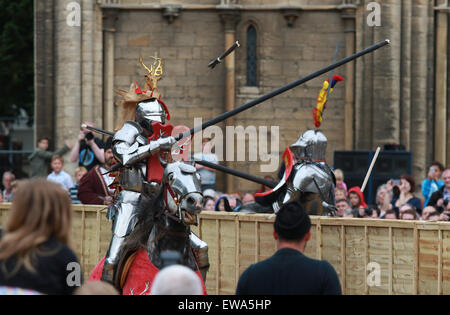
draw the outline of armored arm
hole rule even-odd
[[[120,162],[123,166],[129,166],[148,158],[149,156],[162,150],[171,150],[172,145],[177,141],[172,137],[161,138],[157,140],[148,142],[146,138],[141,135],[143,129],[135,122],[131,121],[127,121],[122,128],[113,136],[113,151],[114,155]]]

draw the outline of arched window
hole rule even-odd
[[[250,25],[247,30],[247,82],[246,86],[257,86],[257,35],[256,28],[252,25]]]

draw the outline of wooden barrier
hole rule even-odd
[[[326,260],[332,264],[339,275],[344,294],[450,294],[450,223],[438,223],[413,221],[350,219],[340,219],[321,217],[312,217],[312,237],[307,246],[305,254],[313,258]],[[192,230],[209,245],[209,256],[211,265],[206,282],[206,286],[209,294],[234,294],[239,276],[248,266],[271,256],[276,250],[276,244],[273,238],[273,219],[270,215],[204,212],[200,216],[200,224]],[[94,266],[107,251],[111,235],[111,224],[105,219],[105,207],[74,205],[72,245],[83,266],[85,280]],[[9,204],[0,204],[0,226],[5,223]],[[375,275],[379,266],[379,284]]]

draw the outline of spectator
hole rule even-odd
[[[440,216],[439,212],[435,211],[435,212],[430,213],[428,220],[430,222],[435,222],[440,221]]]
[[[114,155],[111,147],[112,139],[110,136],[105,145],[105,149],[104,153],[105,157],[105,163],[102,165],[97,165],[88,172],[80,181],[78,189],[78,198],[83,204],[112,205],[112,197],[114,192],[113,188],[110,187],[113,182],[114,178],[107,172],[111,170],[114,160]]]
[[[242,200],[242,204],[245,205],[253,203],[255,203],[255,198],[253,194],[249,193],[245,193]]]
[[[342,170],[340,169],[335,169],[334,172],[336,180],[336,188],[344,189],[345,193],[347,193],[347,186],[345,182],[344,181],[344,174]]]
[[[76,143],[73,147],[71,153],[71,162],[77,162],[78,160],[78,165],[85,167],[89,171],[97,165],[103,164],[105,162],[104,149],[104,144],[102,140],[94,136],[94,134],[88,129],[82,128],[79,133],[78,138]],[[92,127],[93,123],[85,122],[85,124]]]
[[[394,197],[391,202],[392,208],[394,211],[398,212],[400,206],[407,203],[415,207],[415,208],[420,215],[422,209],[421,200],[414,196],[415,186],[415,182],[413,178],[407,174],[401,175],[401,184],[399,187],[400,193],[398,198]]]
[[[431,214],[438,211],[437,210],[434,206],[426,206],[422,211],[422,215],[421,217],[422,221],[428,221]]]
[[[81,204],[81,202],[82,201],[78,200],[78,188],[79,182],[84,175],[87,174],[87,170],[86,168],[81,166],[76,169],[74,174],[75,182],[74,186],[72,186],[69,190],[70,195],[73,204]]]
[[[215,202],[217,198],[217,192],[212,189],[205,189],[207,190],[203,191],[203,195],[206,199],[208,197],[214,200]]]
[[[349,189],[348,194],[350,202],[351,207],[354,208],[358,209],[359,208],[367,208],[367,205],[364,200],[364,196],[362,192],[361,191],[360,187],[356,186]]]
[[[12,202],[13,198],[13,190],[12,183],[13,183],[15,179],[15,175],[11,172],[7,171],[8,172],[4,172],[2,178],[2,182],[4,189],[2,193],[2,196],[3,202]]]
[[[343,213],[343,217],[346,218],[355,218],[355,214],[353,210],[354,209],[345,209]]]
[[[216,170],[211,168],[206,167],[197,163],[196,164],[196,168],[201,177],[201,181],[202,191],[209,189],[216,190]],[[215,154],[210,151],[212,150],[211,143],[211,138],[202,138],[202,153],[195,153],[193,157],[195,161],[196,160],[206,161],[211,163],[218,164],[218,158]]]
[[[433,193],[437,191],[444,186],[444,181],[440,178],[444,170],[444,166],[439,162],[435,161],[431,165],[428,172],[427,177],[422,183],[421,186],[422,194],[425,199],[424,206],[427,206],[429,200]]]
[[[209,197],[205,197],[203,203],[203,210],[210,211],[214,211],[215,209],[215,203],[214,199],[213,199]]]
[[[47,180],[52,181],[58,183],[67,191],[73,186],[73,182],[71,176],[63,170],[64,162],[62,157],[57,155],[56,155],[52,157],[51,162],[51,167],[53,171],[52,173],[47,176]]]
[[[384,219],[394,220],[398,219],[398,216],[396,211],[392,210],[387,210],[385,214]]]
[[[119,295],[119,293],[115,287],[111,284],[107,282],[103,281],[88,281],[74,291],[73,295]]]
[[[342,217],[344,216],[344,211],[347,210],[351,210],[351,207],[347,199],[340,199],[336,201],[337,215],[337,216]]]
[[[392,191],[389,190],[387,184],[383,184],[378,187],[376,194],[376,205],[379,210],[379,218],[384,218],[384,216],[387,210],[391,209]]]
[[[30,177],[42,177],[46,178],[49,173],[49,166],[51,159],[55,154],[61,156],[68,152],[72,148],[72,144],[66,140],[64,147],[55,151],[56,152],[51,152],[47,151],[49,146],[49,138],[40,138],[37,143],[37,147],[33,153],[28,158],[30,162],[31,172]]]
[[[203,295],[204,291],[202,281],[196,273],[187,267],[182,265],[171,265],[159,271],[154,280],[151,289],[151,295]]]
[[[361,216],[362,217],[368,219],[375,219],[379,218],[380,212],[376,205],[369,205],[368,208],[364,209],[364,211]],[[360,208],[359,210],[361,210]]]
[[[403,220],[416,220],[418,219],[416,211],[415,211],[411,209],[407,209],[402,212],[400,212],[400,219]]]
[[[399,217],[401,218],[403,213],[406,212],[412,212],[416,213],[416,218],[417,216],[417,211],[414,206],[411,206],[413,205],[407,203],[407,204],[402,205],[399,209]]]
[[[262,193],[271,191],[272,189],[271,187],[263,185],[262,186],[261,184],[260,189],[258,189],[256,193]],[[268,175],[267,175],[263,178],[266,180],[272,181],[275,182],[275,180],[272,176]]]
[[[338,200],[347,199],[347,194],[345,190],[346,189],[340,188],[335,188],[334,192],[335,196],[335,200]]]
[[[443,171],[442,177],[444,182],[444,186],[442,187],[434,193],[433,193],[428,202],[428,205],[433,206],[437,208],[443,208],[444,206],[444,201],[446,200],[450,200],[450,169],[447,169]]]
[[[71,206],[70,199],[66,191],[58,184],[41,179],[30,179],[32,180],[21,181],[15,193],[15,197],[10,210],[9,218],[6,224],[4,234],[0,242],[0,286],[28,289],[44,294],[57,295],[72,294],[75,288],[66,281],[74,270],[68,269],[69,264],[78,262],[77,257],[68,246],[71,232]]]
[[[311,235],[311,222],[309,217],[300,202],[295,201],[283,205],[277,214],[274,225],[274,237],[277,243],[277,252],[270,258],[252,265],[244,271],[239,279],[236,291],[236,295],[277,295],[282,294],[289,295],[298,294],[315,295],[341,295],[341,288],[339,280],[336,272],[328,262],[316,260],[306,257],[303,253]]]
[[[450,221],[450,202],[446,201],[444,202],[444,206],[445,206],[443,211],[440,215],[440,221]]]
[[[228,195],[223,195],[216,201],[215,206],[215,211],[221,211],[232,212],[236,209],[235,208],[241,205],[241,201],[238,199],[234,197],[232,197]]]

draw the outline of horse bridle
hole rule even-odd
[[[165,215],[179,222],[184,224],[184,220],[183,213],[181,209],[181,205],[182,201],[186,198],[186,196],[192,193],[193,192],[191,192],[184,194],[180,197],[175,193],[170,185],[164,185],[166,186],[164,190],[164,199],[166,207],[168,207],[167,193],[169,193],[171,196],[177,207],[177,209],[178,217],[166,211]],[[196,220],[194,224],[194,225],[198,226],[198,216],[195,216]],[[196,192],[202,195],[203,196],[204,195],[200,192]]]

